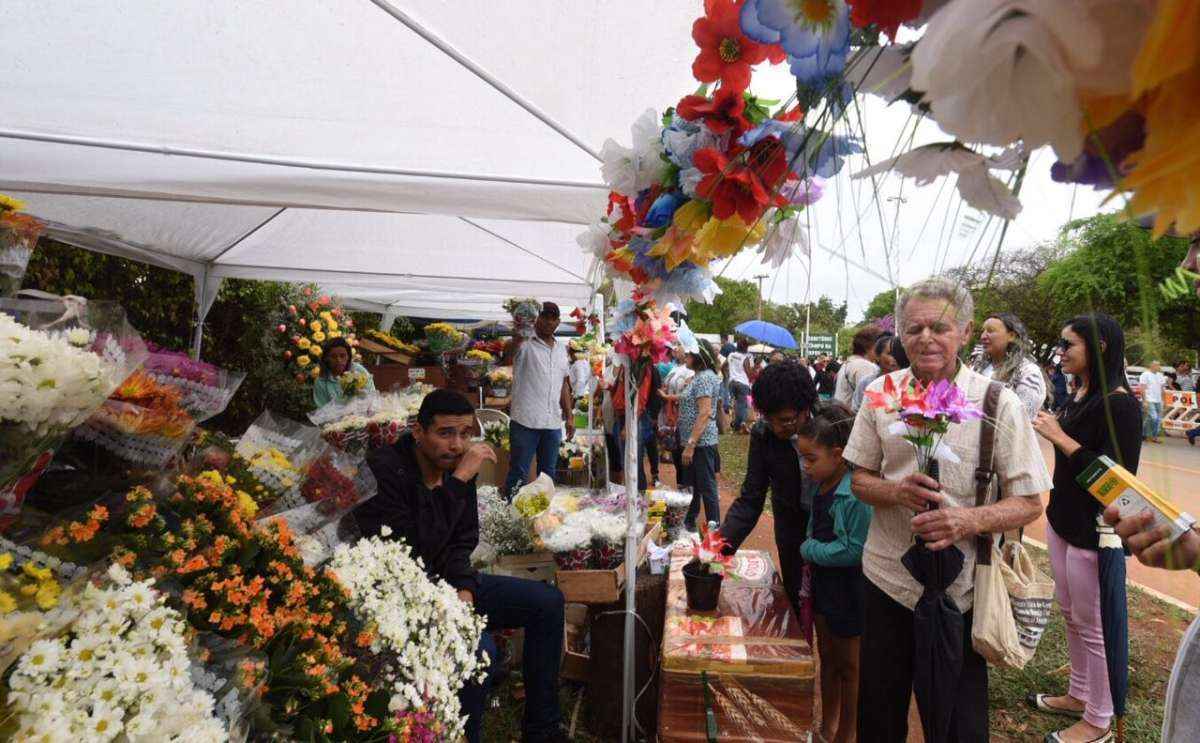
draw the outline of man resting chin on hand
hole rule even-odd
[[[353,514],[364,536],[380,535],[383,525],[393,530],[390,537],[405,540],[432,580],[445,580],[488,621],[480,645],[492,663],[486,681],[464,688],[460,695],[463,711],[468,717],[466,736],[470,743],[481,741],[482,718],[497,656],[491,630],[521,628],[525,630],[523,668],[526,696],[523,726],[525,742],[536,743],[564,741],[558,699],[558,680],[563,642],[564,600],[558,589],[537,581],[477,573],[470,565],[470,555],[478,543],[478,515],[475,477],[484,461],[495,461],[495,454],[486,443],[471,443],[477,422],[472,407],[462,395],[440,388],[424,397],[416,424],[393,445],[372,451],[367,460],[378,483],[377,495],[359,506]]]

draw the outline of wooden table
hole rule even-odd
[[[709,708],[719,741],[778,743],[806,740],[814,720],[814,666],[812,649],[801,635],[800,628],[768,553],[744,549],[736,556],[734,569],[746,579],[724,579],[717,612],[689,615],[686,604],[686,591],[681,568],[692,558],[688,552],[678,550],[672,554],[662,645],[662,676],[659,707],[659,743],[698,742],[709,740]],[[710,704],[705,705],[704,678],[708,685]]]

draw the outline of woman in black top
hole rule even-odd
[[[1031,694],[1030,701],[1036,708],[1081,719],[1074,726],[1055,734],[1054,741],[1106,741],[1113,711],[1100,618],[1097,526],[1101,523],[1102,505],[1076,482],[1076,477],[1102,454],[1136,473],[1141,445],[1141,406],[1128,387],[1124,367],[1124,339],[1122,330],[1113,318],[1099,313],[1076,317],[1061,330],[1061,369],[1079,379],[1079,389],[1067,401],[1057,417],[1042,410],[1033,423],[1035,430],[1056,447],[1053,487],[1047,512],[1047,538],[1056,585],[1056,596],[1066,622],[1071,664],[1070,688],[1066,696]]]

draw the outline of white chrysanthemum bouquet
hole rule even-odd
[[[190,674],[190,662],[183,636],[184,622],[176,611],[165,606],[149,581],[134,583],[123,569],[114,565],[108,573],[114,585],[103,589],[90,584],[82,594],[80,614],[64,637],[36,641],[21,657],[9,680],[8,701],[18,726],[17,739],[57,741],[108,741],[119,737],[131,741],[226,741],[228,733],[213,712],[214,698],[194,686]]]
[[[330,565],[340,583],[350,591],[350,606],[360,619],[377,626],[377,636],[371,650],[393,658],[376,681],[391,692],[390,712],[428,712],[434,714],[446,740],[455,740],[462,734],[464,721],[457,693],[467,683],[484,679],[486,666],[477,649],[486,621],[458,598],[455,589],[443,581],[432,582],[404,543],[373,537],[337,549]]]

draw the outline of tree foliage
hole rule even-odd
[[[879,293],[873,297],[864,314],[864,322],[881,319],[894,314],[895,310],[896,292],[892,289],[888,289]]]
[[[728,334],[733,334],[735,326],[744,321],[755,318],[759,294],[757,286],[754,282],[744,280],[740,281],[718,276],[715,281],[722,291],[711,304],[693,301],[687,303],[688,325],[694,332]]]

